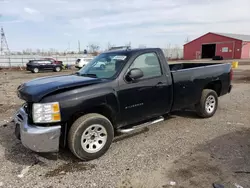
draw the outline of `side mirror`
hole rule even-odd
[[[137,68],[134,68],[132,69],[128,72],[127,77],[128,81],[133,81],[138,79],[144,76],[143,71],[141,69]]]

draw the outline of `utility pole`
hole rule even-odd
[[[78,51],[80,54],[81,49],[80,42],[78,39]]]
[[[2,26],[1,28],[1,42],[0,55],[4,55],[5,53],[9,54],[10,52],[7,41],[3,28]]]

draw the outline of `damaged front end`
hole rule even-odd
[[[17,138],[21,140],[22,144],[27,148],[33,151],[38,152],[58,152],[59,150],[59,146],[61,130],[61,125],[59,125],[47,127],[38,126],[31,124],[28,123],[28,115],[25,110],[25,106],[22,106],[16,113],[14,116],[14,120],[16,128],[15,129],[15,134]]]

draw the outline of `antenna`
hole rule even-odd
[[[1,42],[0,55],[3,55],[11,53],[10,52],[7,41],[3,28],[2,26],[1,29]]]

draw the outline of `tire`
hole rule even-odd
[[[217,109],[218,105],[218,98],[217,93],[213,90],[208,89],[204,89],[202,92],[202,95],[200,100],[198,104],[195,105],[196,111],[198,116],[202,117],[203,118],[208,118],[212,117],[215,113]]]
[[[114,130],[112,125],[110,121],[105,117],[99,114],[92,113],[90,114],[84,115],[77,119],[72,125],[69,131],[68,136],[68,144],[69,148],[74,155],[78,158],[84,161],[86,161],[96,159],[100,157],[106,153],[110,146],[113,140],[114,136]],[[96,136],[91,136],[92,134],[92,128],[95,127],[95,128],[93,132]]]
[[[60,72],[61,71],[61,67],[56,67],[55,70],[55,72]]]
[[[101,66],[100,64],[100,68],[103,70],[104,70],[106,66],[102,64]]]
[[[37,68],[33,68],[32,72],[34,73],[38,73],[39,71],[39,69]]]

